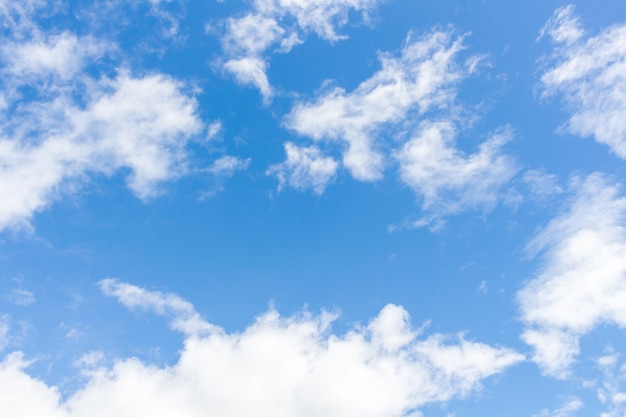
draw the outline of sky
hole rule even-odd
[[[626,416],[626,4],[621,0],[567,2],[558,0],[221,0],[0,0],[0,415],[32,417],[164,416],[277,417],[523,417]]]

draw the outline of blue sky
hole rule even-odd
[[[626,189],[626,5],[620,0],[570,3],[561,1],[273,0],[176,1],[172,0],[0,0],[0,415],[29,416],[329,416],[439,416],[616,417],[626,414]]]

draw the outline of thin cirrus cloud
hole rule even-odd
[[[0,408],[12,415],[73,417],[147,414],[155,417],[175,414],[182,417],[204,415],[246,416],[252,414],[263,416],[381,416],[419,414],[419,408],[428,404],[445,402],[454,398],[464,398],[480,389],[482,381],[523,360],[523,356],[511,350],[466,340],[462,336],[452,337],[436,334],[424,338],[419,331],[412,329],[407,312],[400,306],[388,305],[366,326],[358,326],[342,335],[333,334],[330,327],[336,315],[325,313],[314,315],[306,312],[290,317],[282,317],[273,309],[260,316],[241,333],[230,333],[202,320],[191,304],[175,295],[151,291],[111,279],[100,282],[103,292],[130,308],[147,310],[169,318],[173,327],[187,336],[176,364],[160,368],[132,358],[118,360],[112,368],[93,368],[90,360],[87,384],[62,402],[56,389],[27,375],[25,371],[29,364],[20,352],[8,354],[0,365]]]
[[[584,137],[593,137],[597,142],[608,146],[615,155],[622,159],[626,159],[626,77],[626,25],[618,24],[605,29],[595,36],[586,36],[581,24],[574,12],[574,7],[570,5],[557,10],[542,30],[540,36],[549,36],[556,45],[552,54],[545,58],[543,72],[541,79],[544,97],[554,96],[562,98],[570,114],[570,118],[563,127],[569,132]]]
[[[337,32],[347,23],[349,11],[359,12],[366,18],[369,11],[373,10],[382,0],[256,0],[252,3],[250,12],[239,17],[232,17],[224,20],[224,31],[221,40],[225,56],[221,65],[224,70],[232,75],[239,83],[257,88],[261,93],[266,103],[273,97],[274,91],[267,76],[268,60],[266,56],[270,48],[275,48],[276,52],[288,52],[296,45],[302,43],[309,33],[313,33],[322,39],[333,42],[346,38]]]
[[[580,352],[580,338],[603,323],[626,327],[626,204],[621,185],[616,184],[602,174],[596,173],[583,178],[572,179],[570,190],[573,195],[564,213],[554,219],[534,237],[528,246],[530,253],[543,252],[543,264],[534,278],[524,285],[517,295],[521,313],[521,319],[525,326],[522,339],[534,348],[534,359],[546,374],[561,378],[570,376],[570,367]]]
[[[113,77],[95,77],[88,74],[85,68],[117,48],[114,44],[97,40],[89,36],[82,37],[66,32],[53,36],[40,30],[33,20],[38,2],[18,7],[10,1],[4,10],[3,22],[14,27],[11,38],[0,47],[3,81],[0,97],[2,105],[0,112],[0,198],[3,202],[0,208],[0,229],[28,226],[33,214],[44,209],[65,193],[75,192],[90,175],[111,175],[123,168],[129,169],[127,184],[134,194],[145,200],[159,194],[161,183],[178,177],[186,172],[186,144],[202,131],[204,125],[197,115],[196,98],[186,93],[185,85],[166,75],[157,73],[134,76],[128,71],[121,70]],[[33,90],[28,96],[22,92],[26,85]]]

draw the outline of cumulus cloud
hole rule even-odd
[[[5,128],[0,141],[0,197],[3,202],[0,212],[0,229],[26,223],[34,213],[43,209],[62,193],[71,190],[71,183],[90,173],[110,175],[121,168],[130,168],[127,184],[138,197],[147,199],[157,194],[160,183],[185,173],[185,146],[191,136],[199,132],[202,125],[195,114],[196,104],[194,99],[183,94],[179,83],[169,77],[157,74],[136,78],[123,74],[113,80],[105,80],[84,109],[71,102],[63,95],[49,102],[29,102],[24,105],[25,110],[6,116],[2,121]]]
[[[336,141],[344,145],[343,164],[356,179],[367,181],[375,180],[382,177],[384,165],[380,139],[389,138],[389,128],[407,123],[409,118],[417,119],[430,109],[450,106],[455,93],[453,85],[462,78],[463,70],[455,61],[455,57],[462,48],[462,38],[454,38],[451,32],[436,31],[421,38],[409,35],[399,57],[386,53],[380,55],[381,69],[351,92],[347,92],[341,88],[334,88],[311,102],[298,103],[286,118],[286,125],[297,133],[317,141]]]
[[[323,156],[319,149],[314,146],[299,146],[287,141],[284,145],[286,154],[286,159],[284,162],[271,166],[266,173],[277,177],[279,181],[279,190],[288,185],[297,189],[305,189],[310,188],[317,194],[322,194],[327,185],[334,177],[338,167],[338,163],[331,157]]]
[[[297,103],[285,119],[285,125],[296,133],[312,139],[318,147],[328,144],[338,143],[343,151],[341,163],[356,180],[374,181],[382,178],[386,167],[393,164],[398,166],[401,181],[410,187],[423,202],[423,209],[430,212],[424,224],[437,223],[439,216],[467,209],[490,208],[499,200],[499,193],[517,172],[517,166],[512,158],[503,153],[502,148],[513,136],[510,128],[499,129],[482,143],[474,153],[467,154],[457,147],[458,131],[467,124],[466,113],[455,101],[458,84],[476,70],[478,56],[473,56],[462,62],[459,55],[463,49],[463,36],[455,36],[452,30],[437,30],[420,37],[410,33],[399,55],[380,53],[380,59],[382,68],[349,93],[338,87],[322,93],[314,100]],[[303,188],[300,181],[290,184],[279,177],[281,183]],[[295,158],[288,155],[286,165]],[[315,191],[320,193],[325,188],[321,187]]]
[[[425,123],[420,132],[403,146],[395,155],[399,162],[401,179],[413,189],[423,198],[423,207],[427,210],[433,210],[439,213],[452,213],[468,208],[491,207],[498,201],[501,188],[508,183],[517,171],[516,165],[509,156],[502,153],[501,148],[512,138],[512,133],[506,130],[495,134],[481,144],[476,153],[466,155],[454,147],[456,133],[453,125],[447,121],[439,123]]]
[[[205,415],[248,416],[350,416],[359,415],[377,417],[415,415],[421,406],[465,397],[480,389],[484,379],[501,372],[524,358],[511,350],[466,340],[461,336],[451,337],[438,334],[425,337],[411,327],[408,314],[401,306],[387,305],[367,326],[357,326],[343,335],[332,334],[330,327],[335,315],[324,313],[317,315],[305,312],[286,318],[274,310],[268,311],[242,332],[229,333],[205,322],[207,331],[200,332],[183,330],[187,336],[178,361],[173,366],[161,367],[146,364],[134,358],[118,360],[112,368],[94,368],[99,361],[89,361],[88,382],[62,402],[56,389],[26,374],[28,364],[21,353],[8,354],[0,364],[0,390],[7,395],[0,396],[0,411],[3,415],[72,417],[93,416],[177,415],[183,417]],[[116,297],[129,308],[143,308],[171,317],[173,323],[184,321],[197,314],[189,303],[174,295],[150,291],[110,279],[100,283],[104,293]]]
[[[267,51],[273,47],[279,52],[287,52],[294,46],[302,42],[309,33],[315,33],[318,37],[332,42],[345,38],[337,32],[347,21],[349,11],[360,12],[366,20],[367,14],[382,0],[256,0],[252,3],[250,12],[242,16],[226,19],[224,23],[224,33],[221,40],[225,55],[222,66],[225,70],[233,75],[238,82],[244,85],[251,85],[259,89],[266,102],[272,97],[274,93],[267,76],[268,61],[266,57]]]
[[[18,7],[12,1],[4,5],[4,22],[9,28],[6,40],[0,48],[0,70],[3,80],[0,90],[0,200],[4,202],[0,208],[0,229],[28,226],[33,214],[44,209],[63,194],[76,191],[94,175],[111,175],[122,169],[128,171],[127,185],[140,198],[146,200],[159,194],[163,182],[174,179],[187,172],[186,144],[204,128],[196,113],[197,103],[183,84],[166,75],[155,73],[136,76],[127,70],[98,72],[98,60],[116,49],[116,45],[87,36],[79,37],[71,33],[49,34],[35,24],[32,15],[36,8],[29,3]],[[18,27],[9,24],[17,13],[23,24]],[[105,77],[104,72],[116,74]]]
[[[517,295],[521,313],[521,318],[526,328],[521,338],[535,349],[534,359],[545,373],[557,377],[567,377],[571,365],[580,351],[579,338],[603,323],[626,327],[626,225],[626,199],[623,195],[621,186],[613,183],[601,174],[596,173],[584,178],[575,178],[570,185],[573,196],[565,212],[551,221],[527,246],[531,253],[543,252],[543,262],[535,277],[523,286]]]
[[[622,40],[626,39],[626,25],[615,25],[605,29],[595,36],[585,36],[578,19],[574,14],[574,6],[567,6],[557,10],[542,31],[542,35],[550,36],[556,45],[554,52],[547,58],[541,79],[544,96],[560,96],[571,116],[564,128],[571,133],[584,137],[593,137],[597,142],[607,145],[618,158],[626,159],[626,87],[626,43]]]

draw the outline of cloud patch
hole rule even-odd
[[[584,178],[574,178],[569,187],[573,195],[565,211],[538,233],[528,246],[530,253],[543,253],[543,264],[534,278],[525,284],[517,294],[522,320],[526,328],[521,338],[535,349],[534,359],[546,374],[562,378],[569,374],[570,368],[580,351],[579,339],[596,327],[604,323],[626,328],[626,212],[626,199],[623,195],[622,187],[597,172]]]
[[[22,5],[12,2],[4,2],[1,16],[8,33],[0,51],[0,71],[3,77],[0,87],[0,199],[0,229],[30,227],[31,217],[65,194],[75,193],[92,178],[99,176],[111,176],[123,169],[127,171],[126,182],[134,194],[145,201],[159,194],[163,183],[179,177],[187,172],[187,143],[201,132],[204,124],[197,115],[197,102],[184,84],[166,75],[157,73],[132,74],[130,70],[108,68],[101,60],[107,61],[117,48],[115,43],[102,41],[90,36],[77,36],[69,32],[51,34],[39,28],[34,19],[39,2],[30,2]]]
[[[221,63],[222,68],[233,76],[241,84],[256,87],[261,93],[266,103],[273,97],[274,91],[268,79],[267,72],[268,66],[267,51],[272,48],[277,52],[287,52],[296,45],[301,43],[308,34],[313,33],[322,39],[333,42],[346,38],[337,31],[347,23],[350,12],[359,12],[366,21],[368,12],[374,9],[381,0],[255,0],[251,6],[252,10],[242,16],[229,18],[224,21],[224,34],[220,37],[225,55]]]
[[[541,36],[549,36],[556,45],[552,54],[543,61],[541,80],[544,97],[554,96],[561,97],[571,117],[564,126],[565,131],[583,137],[593,137],[597,142],[608,146],[617,157],[626,159],[626,75],[626,25],[615,25],[605,29],[595,36],[585,36],[579,20],[574,13],[574,7],[570,5],[557,10],[541,32]]]

